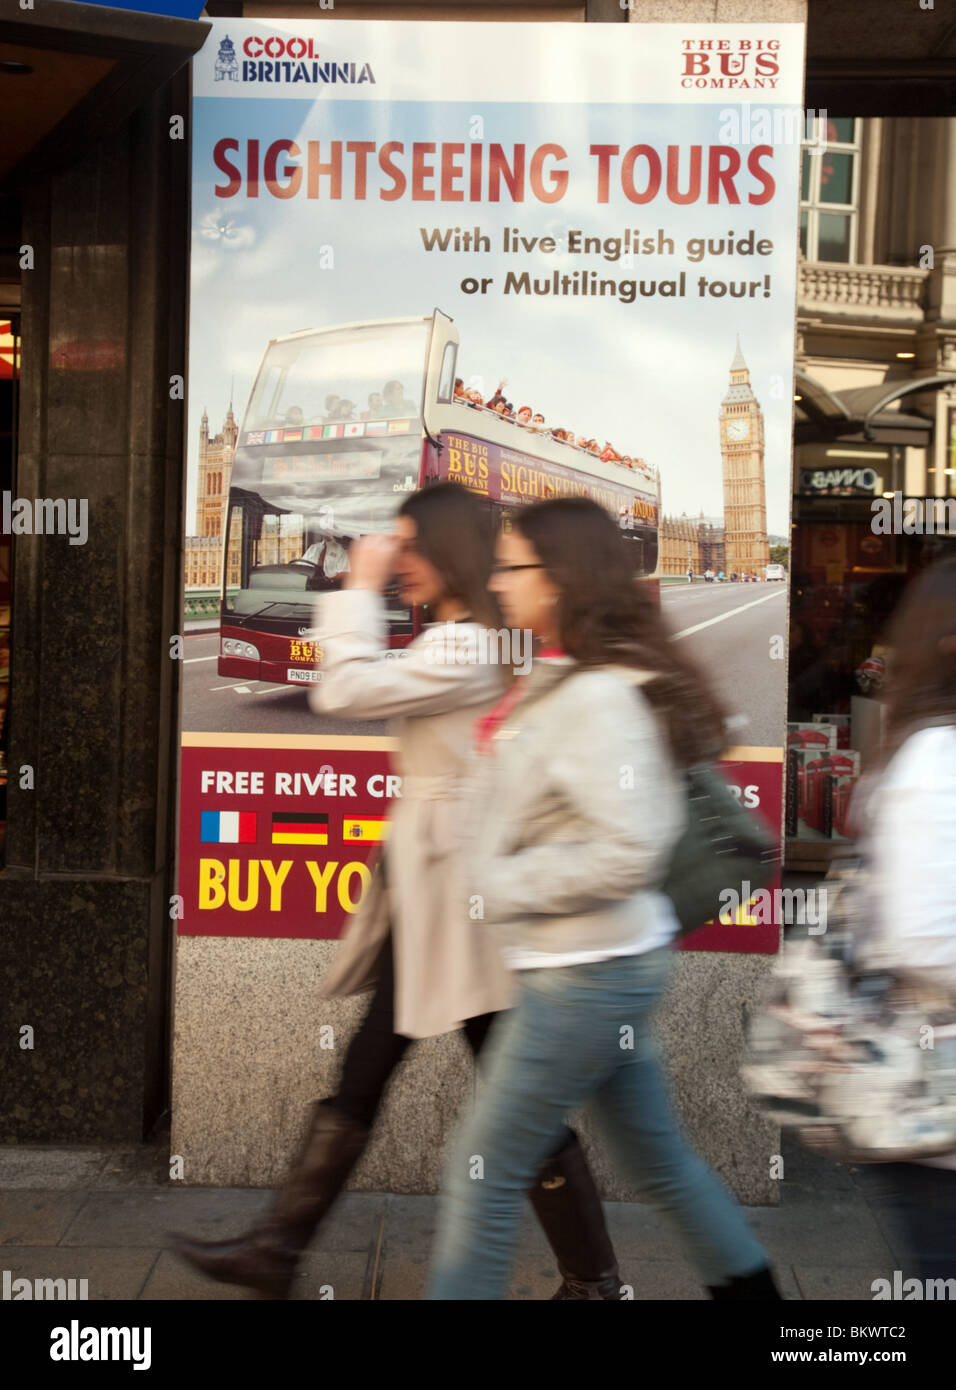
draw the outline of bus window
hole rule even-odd
[[[354,425],[391,419],[420,417],[424,373],[427,323],[416,321],[409,323],[358,326],[277,340],[270,344],[244,422],[243,430],[255,432],[288,427],[309,429],[330,424]],[[259,439],[257,445],[282,441]]]
[[[437,398],[440,403],[447,403],[451,401],[453,392],[457,347],[455,343],[449,341],[444,350],[438,388]]]

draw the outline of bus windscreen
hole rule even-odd
[[[409,323],[385,324],[316,332],[273,342],[269,347],[258,376],[244,422],[242,444],[269,444],[269,439],[251,439],[247,436],[265,431],[305,429],[326,425],[420,418],[427,343],[430,321]]]

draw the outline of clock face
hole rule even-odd
[[[731,440],[738,441],[749,439],[751,428],[749,420],[743,419],[735,419],[729,422],[727,429],[728,436]]]

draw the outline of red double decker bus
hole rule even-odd
[[[218,670],[223,675],[295,685],[320,679],[311,629],[315,594],[339,586],[353,538],[390,530],[403,495],[435,481],[454,480],[485,501],[490,525],[507,527],[514,509],[546,498],[573,494],[591,496],[615,516],[634,551],[637,572],[648,577],[657,567],[660,485],[657,473],[639,461],[633,468],[610,462],[483,408],[472,407],[454,397],[459,336],[452,320],[437,309],[431,316],[349,324],[276,338],[267,347],[239,433],[231,478],[225,539]],[[390,645],[403,646],[422,628],[421,612],[402,603],[395,588],[386,594]]]

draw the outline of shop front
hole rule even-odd
[[[953,373],[832,392],[804,371],[797,374],[790,573],[791,588],[785,826],[787,868],[822,873],[853,833],[849,810],[852,790],[875,750],[882,732],[882,694],[887,667],[886,627],[908,581],[936,558],[956,552],[956,494],[951,435],[938,438],[933,411],[922,415],[906,409],[914,399],[934,404],[936,393],[956,384]],[[948,424],[956,412],[950,405],[945,418]]]

